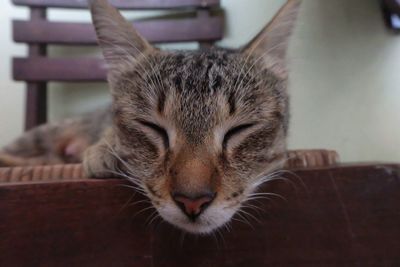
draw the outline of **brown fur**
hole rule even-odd
[[[44,165],[66,163],[77,163],[82,162],[84,152],[87,148],[95,143],[102,136],[102,132],[111,125],[111,115],[110,108],[104,108],[91,113],[86,114],[79,118],[65,120],[61,122],[48,124],[37,127],[27,132],[10,144],[3,148],[0,152],[0,166]]]
[[[89,128],[80,126],[79,122],[74,127],[54,126],[56,132],[41,140],[51,140],[41,148],[49,152],[45,157],[65,161],[65,154],[73,154],[73,161],[80,161],[84,149],[84,164],[86,172],[93,177],[109,177],[117,174],[130,180],[149,197],[155,207],[164,219],[190,232],[201,233],[209,232],[226,223],[242,205],[268,173],[282,165],[283,155],[285,151],[288,122],[287,70],[285,65],[287,44],[300,1],[290,0],[271,22],[248,46],[238,50],[215,48],[205,51],[161,51],[152,47],[118,12],[104,0],[93,0],[90,5],[99,43],[109,67],[109,85],[113,100],[110,127],[91,124],[97,130],[89,133]],[[173,199],[174,192],[193,198],[205,192],[211,192],[217,196],[196,222],[190,221],[177,209]],[[18,149],[6,148],[4,153],[19,156]],[[53,126],[43,126],[51,130]]]

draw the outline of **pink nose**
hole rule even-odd
[[[187,215],[190,220],[195,221],[198,216],[207,208],[214,198],[215,194],[206,194],[196,197],[192,198],[182,194],[173,194],[173,198],[177,204],[186,215]]]

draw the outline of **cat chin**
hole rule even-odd
[[[171,205],[170,207],[169,205],[158,209],[159,213],[164,220],[177,227],[187,232],[194,234],[205,235],[210,234],[217,229],[227,224],[231,219],[237,210],[233,208],[227,209],[222,207],[214,206],[210,207],[194,222],[190,221],[179,209]]]

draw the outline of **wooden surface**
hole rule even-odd
[[[220,15],[215,17],[200,18],[164,19],[159,19],[151,21],[138,21],[134,23],[135,28],[150,42],[155,43],[182,42],[207,41],[216,41],[221,39],[223,35],[223,19]],[[58,44],[69,45],[97,45],[97,39],[92,25],[87,23],[74,23],[58,22],[40,21],[36,22],[15,20],[13,23],[13,37],[15,42],[36,43]]]
[[[52,81],[75,82],[102,81],[106,81],[107,73],[107,67],[104,60],[95,58],[48,58],[43,57],[39,58],[13,58],[13,71],[14,79],[22,81],[24,80],[29,81]]]
[[[200,7],[208,7],[219,4],[220,0],[110,0],[110,3],[114,6],[120,9],[166,9],[177,8]],[[16,5],[22,5],[34,7],[50,7],[73,8],[87,8],[87,1],[83,0],[11,0]]]
[[[149,215],[153,210],[141,212],[146,206],[144,202],[131,204],[144,199],[125,186],[123,180],[93,180],[29,184],[0,184],[0,266],[208,266],[354,266],[400,266],[400,165],[353,165],[301,170],[285,175],[292,183],[277,181],[264,186],[263,191],[276,193],[285,197],[286,201],[276,198],[256,204],[264,209],[259,214],[253,213],[259,222],[248,216],[251,226],[234,220],[230,231],[223,230],[214,237],[191,237],[155,219],[149,226]]]
[[[26,94],[25,125],[25,130],[28,130],[47,121],[47,84],[44,82],[30,82],[26,84]],[[47,55],[47,46],[44,44],[28,44],[28,56],[31,58],[39,57],[43,57]],[[46,9],[42,8],[31,8],[30,11],[30,18],[33,24],[34,23],[46,20]]]

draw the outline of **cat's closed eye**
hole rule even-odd
[[[225,150],[229,141],[234,137],[255,126],[257,124],[253,123],[247,123],[231,128],[225,135],[222,144],[223,149]]]
[[[154,132],[156,134],[162,139],[165,150],[169,148],[169,137],[167,131],[163,127],[151,122],[143,120],[137,120],[140,124]]]

